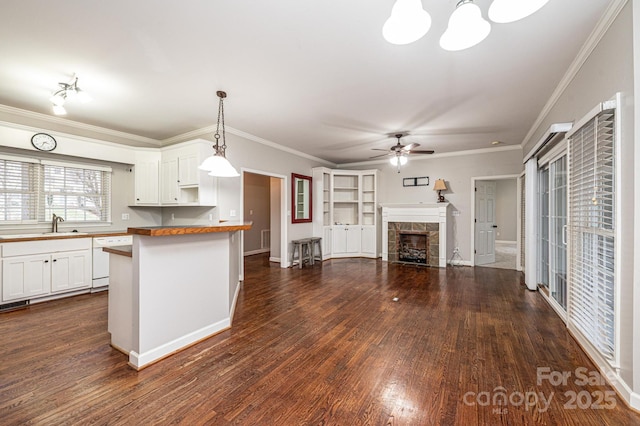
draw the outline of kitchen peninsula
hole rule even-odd
[[[130,228],[126,231],[134,236],[130,254],[125,250],[110,250],[112,280],[109,297],[109,331],[112,336],[112,345],[129,355],[129,364],[138,370],[171,354],[230,327],[232,307],[239,280],[238,270],[240,251],[240,238],[238,231],[251,229],[251,223],[224,222],[213,226],[167,226]]]

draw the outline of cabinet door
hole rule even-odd
[[[135,164],[135,204],[159,204],[159,187],[158,183],[159,173],[159,161],[143,161]]]
[[[361,253],[365,255],[376,257],[376,226],[363,226],[362,229],[361,241],[362,243],[361,249]]]
[[[180,186],[194,185],[198,185],[198,157],[194,154],[195,155],[182,156],[178,158],[178,182]]]
[[[161,165],[161,204],[177,204],[178,200],[178,158],[163,161]]]
[[[90,286],[91,282],[91,250],[80,250],[82,251],[64,252],[56,253],[52,255],[51,270],[51,288],[52,292],[56,292],[76,289]]]
[[[332,226],[331,247],[331,253],[334,255],[339,254],[343,254],[347,252],[347,231],[345,226]]]
[[[50,293],[50,279],[51,275],[50,260],[50,255],[45,254],[41,255],[21,256],[2,259],[2,277],[3,281],[2,296],[3,301],[7,301],[25,299]]]
[[[362,232],[360,226],[350,226],[346,228],[346,252],[350,254],[359,254],[361,251],[361,238]]]

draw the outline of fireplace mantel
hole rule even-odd
[[[439,223],[438,267],[446,267],[447,251],[447,210],[450,203],[425,203],[423,204],[381,204],[382,212],[382,260],[389,261],[389,223],[400,222],[425,223]]]

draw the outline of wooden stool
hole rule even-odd
[[[303,266],[303,263],[306,261],[313,265],[313,261],[311,255],[311,239],[307,238],[307,239],[292,240],[293,247],[292,256],[292,267],[297,259],[300,270]],[[295,256],[297,252],[297,257]]]
[[[311,237],[310,240],[310,248],[311,264],[313,264],[315,260],[318,260],[323,261],[322,250],[322,244],[321,242],[322,238],[318,237]],[[317,254],[316,251],[316,246],[317,248]]]

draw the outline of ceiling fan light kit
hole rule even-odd
[[[444,49],[450,51],[464,50],[478,44],[488,36],[491,30],[491,24],[483,18],[480,8],[470,0],[460,0],[450,17],[447,29],[440,39],[440,46]],[[408,44],[418,40],[427,33],[431,25],[431,18],[428,12],[423,9],[421,0],[396,0],[390,16],[383,26],[383,36],[391,44]],[[545,5],[550,0],[493,0],[488,12],[489,19],[496,23],[508,23],[517,21],[533,14]]]
[[[397,139],[397,143],[386,150],[382,149],[373,149],[379,151],[386,151],[386,153],[372,157],[370,158],[377,158],[387,156],[391,156],[389,160],[392,166],[397,167],[397,172],[400,173],[400,168],[408,162],[408,155],[413,154],[433,154],[434,150],[416,150],[416,148],[421,145],[417,143],[413,143],[406,145],[402,145],[399,140],[406,135],[399,133],[394,135]]]

